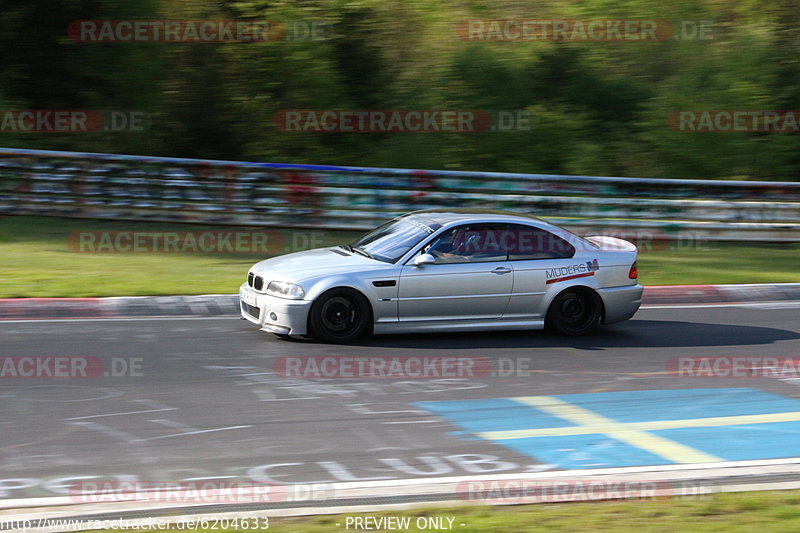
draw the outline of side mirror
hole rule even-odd
[[[414,259],[413,264],[419,267],[424,265],[433,264],[435,263],[435,257],[430,254],[425,253],[418,256]]]

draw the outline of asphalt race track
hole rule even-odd
[[[0,378],[0,499],[64,495],[66,487],[82,479],[134,479],[161,482],[211,478],[259,482],[306,483],[449,476],[692,462],[743,460],[800,456],[800,378],[787,371],[763,377],[675,377],[675,357],[800,357],[800,303],[646,308],[634,320],[608,327],[589,337],[570,340],[541,332],[373,337],[351,347],[284,341],[235,318],[190,318],[0,322],[2,357],[88,356],[103,359],[104,376],[70,379]],[[336,379],[287,378],[272,372],[276,359],[283,356],[333,356],[486,357],[494,371],[467,378],[415,379]],[[643,441],[634,437],[646,432],[651,436]],[[620,424],[636,424],[628,433]],[[584,426],[609,425],[598,431]]]

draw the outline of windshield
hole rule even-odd
[[[394,263],[425,238],[439,229],[442,225],[416,217],[399,217],[373,230],[351,243],[352,248],[364,251],[375,259],[385,262]]]

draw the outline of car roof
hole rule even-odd
[[[403,218],[415,218],[429,222],[433,222],[444,226],[456,223],[475,221],[475,222],[484,220],[488,218],[495,220],[511,222],[534,221],[547,226],[553,226],[544,220],[532,215],[509,212],[505,211],[473,208],[437,208],[415,211],[404,215]]]

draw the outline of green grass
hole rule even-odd
[[[319,247],[350,241],[348,236],[330,232],[248,227],[217,227],[182,224],[145,223],[40,217],[20,217],[2,216],[0,220],[0,297],[69,297],[236,293],[252,264],[268,256],[262,253],[84,253],[73,251],[68,243],[69,236],[79,232],[116,231],[163,232],[256,230],[279,234],[283,237],[273,244],[271,236],[267,243],[267,249],[279,254],[308,247],[307,242]]]
[[[279,232],[283,237],[271,251],[277,254],[312,246],[323,246],[349,242],[360,232],[312,230],[280,230],[269,228],[242,228],[199,226],[195,225],[70,219],[65,218],[0,216],[0,297],[59,297],[235,293],[253,263],[267,256],[262,253],[80,253],[70,250],[68,239],[73,233],[92,231],[143,231],[266,230]],[[669,245],[646,247],[641,251],[639,261],[640,282],[647,285],[735,283],[800,282],[800,244],[785,245],[698,243],[689,249]]]
[[[268,532],[319,533],[345,532],[346,517],[359,516],[411,516],[411,527],[405,531],[422,531],[413,525],[418,516],[454,517],[453,530],[462,533],[485,533],[492,532],[513,533],[622,532],[663,533],[667,532],[696,533],[716,532],[733,533],[767,532],[772,533],[795,533],[800,530],[800,490],[735,493],[723,493],[707,496],[659,500],[639,500],[562,504],[540,504],[520,506],[494,506],[422,507],[407,511],[334,515],[300,518],[271,518]],[[372,531],[388,531],[383,528]],[[354,531],[352,524],[349,531]],[[170,529],[161,531],[178,531]]]
[[[719,243],[709,242],[687,249],[676,246],[659,249],[657,244],[649,250],[641,250],[638,258],[639,280],[643,285],[725,284],[748,283],[771,283],[800,282],[800,244],[734,243]]]

